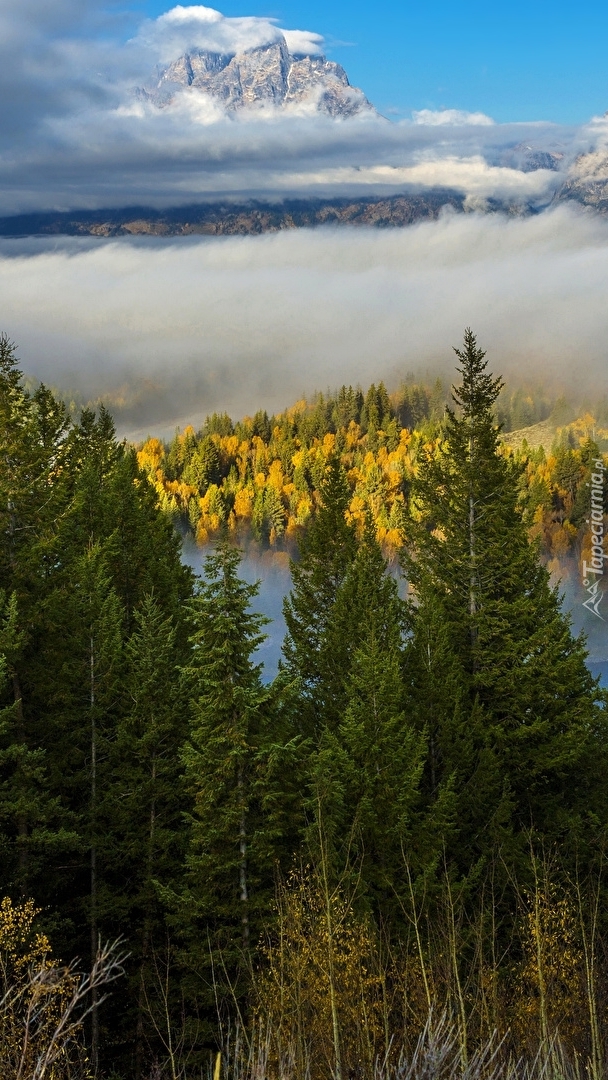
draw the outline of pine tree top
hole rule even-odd
[[[493,407],[504,385],[502,378],[494,376],[486,371],[488,364],[485,351],[478,348],[476,337],[469,327],[464,332],[463,349],[453,348],[461,364],[457,369],[462,378],[461,386],[451,388],[453,399],[461,409],[463,419],[467,421],[478,421],[493,416]]]

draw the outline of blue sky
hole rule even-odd
[[[382,111],[394,109],[407,116],[413,109],[455,108],[485,112],[502,122],[543,119],[563,123],[579,123],[608,109],[608,4],[591,0],[583,7],[559,2],[463,3],[434,2],[418,3],[377,0],[373,7],[358,0],[335,0],[331,3],[316,0],[262,3],[227,0],[217,6],[228,16],[252,15],[276,17],[283,26],[313,30],[324,35],[329,42],[346,42],[330,48],[330,56],[344,65],[353,83],[360,86]],[[136,6],[150,15],[158,15],[170,5],[154,0]]]

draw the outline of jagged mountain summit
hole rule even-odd
[[[278,41],[229,55],[197,49],[184,54],[158,73],[154,83],[140,90],[139,95],[161,107],[168,106],[184,88],[193,88],[217,100],[229,111],[268,106],[286,108],[290,106],[307,105],[332,117],[348,118],[365,111],[375,111],[361,90],[350,85],[346,72],[340,65],[320,55],[292,55],[284,38]]]
[[[571,167],[567,175],[567,179],[557,196],[559,200],[575,200],[583,205],[591,207],[603,215],[608,214],[608,150],[603,147],[591,152],[579,155]]]
[[[507,149],[503,152],[499,160],[500,164],[527,173],[542,169],[553,171],[559,171],[565,156],[563,151],[542,149],[534,145],[526,143],[521,143]]]

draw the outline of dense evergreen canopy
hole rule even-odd
[[[340,972],[354,948],[344,913],[353,911],[361,943],[377,936],[380,952],[416,969],[418,992],[430,1006],[442,985],[458,1015],[466,1054],[468,1024],[499,1023],[497,987],[526,977],[527,905],[542,878],[579,897],[581,926],[587,926],[581,888],[594,880],[597,897],[608,818],[606,711],[604,696],[587,670],[584,640],[574,637],[529,531],[543,494],[531,511],[530,460],[505,452],[496,418],[501,387],[469,330],[458,356],[460,382],[448,407],[441,385],[425,397],[410,391],[397,410],[382,384],[365,395],[347,388],[282,432],[281,453],[265,474],[265,455],[278,427],[262,412],[250,422],[257,463],[225,469],[226,439],[237,456],[240,435],[226,418],[213,417],[202,436],[177,437],[163,461],[166,473],[153,479],[150,442],[139,452],[116,439],[110,414],[85,410],[77,422],[45,387],[27,392],[10,341],[0,338],[0,885],[2,896],[34,899],[59,955],[95,955],[99,940],[122,934],[130,954],[126,979],[108,1002],[93,1007],[87,1029],[91,1067],[101,1075],[141,1078],[155,1061],[170,1061],[175,1076],[177,1048],[192,1069],[206,1069],[225,1024],[261,1015],[250,989],[274,972],[305,950],[314,969],[314,925],[327,958],[334,1075],[343,1075],[339,1016],[346,991]],[[256,657],[265,621],[252,611],[258,588],[241,580],[224,500],[227,492],[260,537],[274,542],[285,527],[285,476],[296,508],[307,499],[285,612],[287,632],[279,676],[268,684]],[[198,528],[203,512],[226,530],[197,582],[183,564],[167,484],[189,489],[184,511]],[[556,450],[560,485],[571,490],[571,514],[584,513],[579,488],[593,448]],[[398,537],[409,588],[408,600],[385,556]],[[367,449],[366,500],[359,499],[361,476],[353,456],[362,437]],[[400,992],[374,974],[388,1017]],[[465,987],[479,967],[482,1008]],[[329,412],[334,431],[323,452],[311,452],[314,439],[326,439]],[[391,509],[383,505],[383,476],[391,476]],[[418,438],[399,424],[431,423]],[[306,995],[306,964],[297,975],[300,995]],[[415,442],[415,468],[403,463]],[[279,950],[291,933],[289,956]]]

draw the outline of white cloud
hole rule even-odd
[[[439,126],[490,126],[495,123],[492,118],[481,112],[470,112],[454,109],[448,109],[437,111],[426,109],[412,112],[414,123],[422,125]]]
[[[142,44],[154,50],[160,63],[168,63],[185,53],[198,49],[230,55],[250,49],[280,41],[283,35],[274,20],[254,17],[229,18],[214,9],[197,5],[186,7],[179,5],[154,20],[147,20],[141,28],[134,44]]]
[[[605,282],[608,275],[608,222],[564,207],[527,219],[472,215],[453,216],[401,230],[307,230],[252,238],[203,239],[174,242],[0,242],[0,326],[19,342],[23,367],[52,383],[78,388],[87,395],[112,390],[129,405],[122,415],[123,430],[166,430],[189,417],[198,423],[209,410],[226,408],[235,415],[286,406],[304,392],[348,382],[395,381],[412,367],[453,372],[452,344],[459,344],[464,326],[472,324],[496,371],[575,381],[579,389],[595,380],[594,393],[607,391]]]
[[[324,38],[319,34],[307,31],[297,30],[281,30],[286,41],[288,49],[292,55],[307,55],[311,56],[324,54]]]
[[[382,165],[363,167],[341,167],[306,173],[282,173],[274,179],[277,190],[316,185],[325,189],[332,186],[352,189],[356,186],[394,189],[450,188],[472,197],[524,200],[546,196],[563,180],[553,170],[541,169],[526,173],[512,168],[491,166],[480,156],[465,158],[450,157],[438,158],[425,157],[415,164],[405,167]]]
[[[226,117],[213,99],[192,91],[180,94],[172,107],[160,110],[149,104],[133,102],[110,109],[93,109],[47,121],[37,139],[29,141],[18,157],[0,159],[0,206],[5,212],[53,207],[62,208],[138,205],[169,206],[205,199],[319,195],[326,196],[394,193],[400,189],[445,186],[466,194],[520,200],[548,198],[560,175],[543,169],[529,174],[501,163],[505,146],[514,145],[527,133],[525,127],[500,126],[441,129],[403,122],[395,124],[369,114],[342,123],[318,114],[307,104],[282,113],[272,109]],[[535,144],[555,136],[554,128],[533,131]]]
[[[187,6],[179,5],[153,20],[145,20],[132,44],[154,50],[159,63],[168,63],[185,53],[198,49],[228,55],[232,55],[285,40],[291,54],[318,55],[323,52],[324,38],[320,35],[308,30],[285,30],[278,28],[276,19],[255,17],[227,17],[217,10],[199,5]]]

